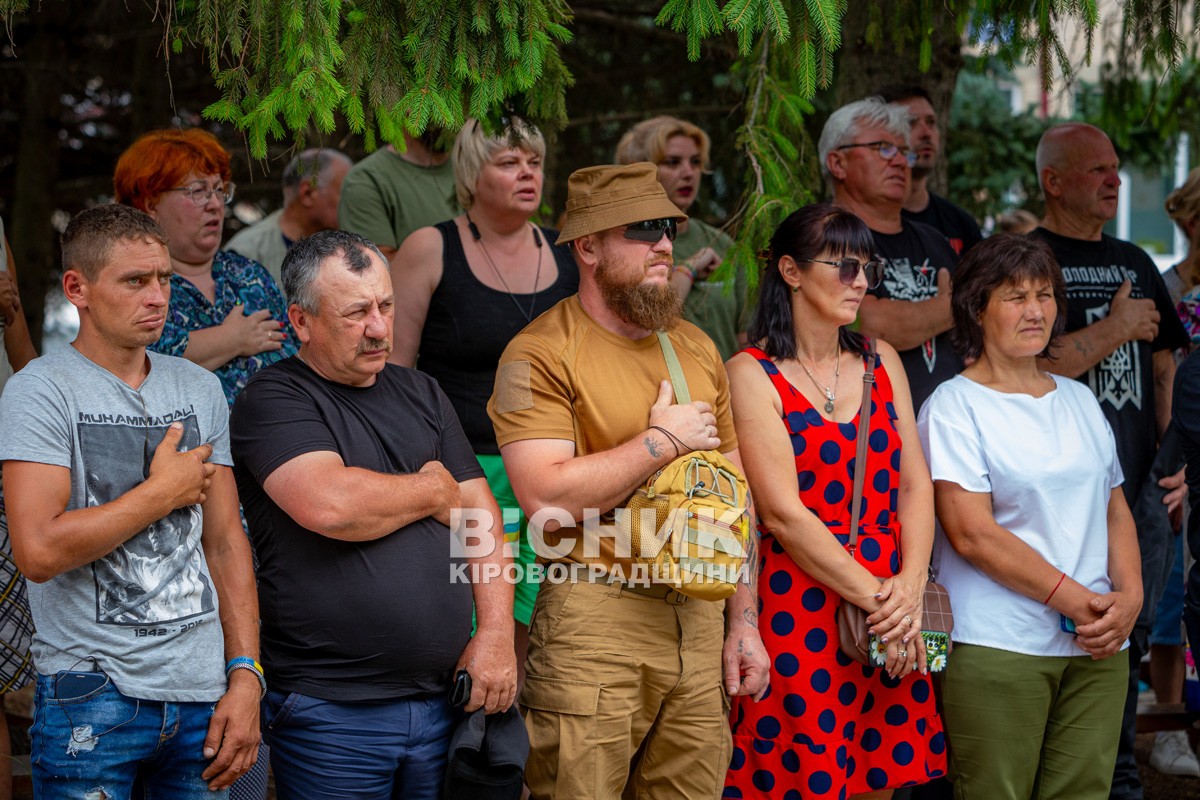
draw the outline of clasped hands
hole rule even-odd
[[[1086,605],[1070,615],[1076,626],[1076,644],[1096,661],[1117,654],[1128,638],[1135,624],[1142,605],[1141,590],[1136,592],[1114,591],[1102,594],[1090,592]]]
[[[927,660],[924,641],[921,635],[924,593],[928,575],[923,571],[908,575],[902,572],[881,582],[879,591],[872,598],[881,605],[867,616],[868,630],[877,637],[886,654],[885,669],[892,678],[901,678],[916,670],[927,673]]]

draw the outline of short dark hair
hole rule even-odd
[[[109,203],[96,206],[81,212],[71,219],[61,237],[63,269],[79,271],[88,281],[94,281],[107,262],[113,245],[122,241],[149,240],[167,247],[168,242],[167,235],[157,222],[146,213],[131,206],[115,203]]]
[[[772,236],[766,266],[760,282],[758,303],[748,333],[750,342],[762,342],[764,351],[773,359],[790,359],[796,357],[796,345],[789,287],[779,271],[779,260],[786,255],[802,264],[828,250],[837,256],[856,255],[873,259],[875,249],[872,233],[865,223],[851,212],[828,203],[818,203],[806,206],[792,213],[780,224]],[[843,325],[839,331],[839,342],[842,348],[865,356],[867,351],[865,337]]]
[[[327,180],[326,172],[337,160],[348,163],[352,160],[339,150],[328,148],[310,148],[296,155],[286,166],[282,174],[281,183],[286,203],[291,202],[295,197],[302,183],[307,182],[314,188],[320,188]]]
[[[892,83],[879,88],[874,94],[883,98],[886,103],[897,103],[915,97],[920,97],[933,105],[932,97],[924,87],[918,84],[910,84]]]
[[[1027,281],[1046,281],[1051,285],[1057,308],[1057,314],[1048,343],[1040,356],[1052,358],[1052,350],[1065,328],[1067,308],[1065,285],[1061,270],[1050,247],[1041,239],[1035,236],[1001,233],[989,237],[970,249],[953,274],[952,312],[954,325],[951,335],[954,347],[964,359],[977,359],[983,352],[983,329],[979,318],[997,289]]]
[[[373,242],[358,234],[342,230],[326,230],[314,234],[295,243],[289,250],[281,266],[282,287],[289,303],[294,303],[306,312],[316,314],[319,308],[319,299],[313,289],[316,280],[319,275],[321,263],[328,258],[339,255],[344,258],[348,270],[354,273],[362,273],[371,267],[371,261],[367,253],[375,253],[386,269],[389,262]]]

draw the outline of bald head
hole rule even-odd
[[[1046,202],[1046,218],[1044,226],[1063,235],[1084,239],[1099,239],[1104,223],[1116,217],[1120,183],[1119,161],[1112,143],[1104,132],[1094,126],[1083,123],[1067,123],[1050,128],[1040,140],[1036,153],[1038,177]]]
[[[1111,142],[1103,131],[1089,123],[1073,122],[1057,125],[1047,130],[1040,139],[1036,150],[1035,163],[1040,185],[1044,187],[1045,171],[1048,167],[1060,171],[1071,168],[1073,158],[1084,141],[1091,145],[1102,143],[1111,148]]]

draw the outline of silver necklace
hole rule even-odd
[[[835,370],[835,377],[832,388],[824,386],[818,382],[812,370],[797,356],[797,360],[814,385],[823,393],[826,399],[824,406],[826,414],[832,415],[834,411],[836,399],[836,393],[838,385],[838,380],[840,376],[840,358],[841,352],[839,343],[837,354],[837,360]]]
[[[486,247],[478,229],[467,214],[468,225],[470,230],[497,278],[523,318],[530,324],[533,319],[533,314],[537,300],[538,285],[540,278],[540,272],[542,264],[542,250],[541,241],[535,229],[534,234],[537,246],[538,258],[533,289],[531,293],[531,300],[528,312],[523,308],[513,292],[512,292]]]

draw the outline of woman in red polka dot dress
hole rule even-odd
[[[741,455],[754,498],[762,539],[759,626],[773,666],[768,694],[758,703],[735,697],[731,717],[734,747],[724,798],[822,799],[888,798],[895,787],[922,783],[945,774],[945,741],[935,708],[920,631],[922,599],[933,534],[933,488],[920,446],[904,370],[894,348],[878,341],[859,543],[853,558],[847,550],[856,442],[867,346],[864,337],[850,330],[868,286],[879,278],[870,231],[858,217],[831,205],[818,203],[795,212],[775,231],[750,340],[757,342],[728,362],[732,399]],[[843,598],[867,610],[872,629],[886,644],[886,667],[864,667],[839,652],[835,610]]]

